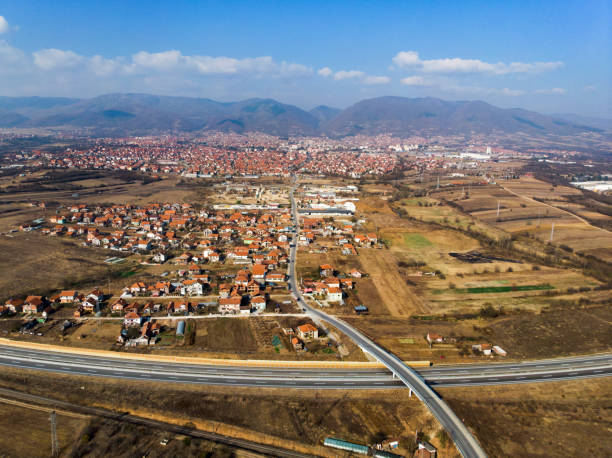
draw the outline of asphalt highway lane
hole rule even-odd
[[[70,374],[157,381],[168,381],[216,385],[343,389],[372,389],[401,387],[405,385],[385,369],[318,369],[246,367],[171,363],[136,360],[27,349],[0,345],[0,365],[26,369],[42,370]],[[440,366],[417,370],[429,385],[442,386],[462,386],[541,382],[605,376],[612,375],[612,354],[505,364]]]

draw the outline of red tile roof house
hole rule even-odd
[[[234,296],[227,298],[219,298],[219,312],[223,314],[230,313],[240,313],[240,306],[243,299],[239,296]]]
[[[299,336],[303,339],[314,339],[318,338],[318,330],[316,327],[309,323],[305,324],[297,327],[297,331]]]
[[[434,343],[441,343],[444,341],[444,337],[438,334],[432,332],[428,332],[426,338],[430,346]]]
[[[24,301],[23,299],[10,299],[5,302],[5,308],[11,313],[18,313],[22,312]]]
[[[329,264],[324,264],[320,266],[320,275],[323,276],[329,276],[333,275],[334,271],[333,267]]]
[[[69,290],[67,291],[62,291],[59,296],[60,298],[60,303],[71,303],[75,301],[79,292],[73,290]]]
[[[267,269],[265,265],[261,264],[254,264],[252,268],[252,276],[253,280],[255,280],[259,282],[263,282],[265,278],[265,276]]]
[[[327,297],[327,301],[330,302],[336,302],[342,304],[343,304],[343,294],[341,289],[336,287],[330,287],[328,290]]]
[[[281,272],[269,272],[266,276],[265,278],[267,282],[274,283],[284,282],[285,280],[285,274]]]
[[[25,301],[23,307],[23,313],[37,313],[43,310],[45,302],[42,296],[28,296]]]
[[[256,311],[260,312],[264,312],[266,308],[266,300],[264,296],[256,296],[251,298],[251,305]]]
[[[140,326],[141,317],[135,312],[129,312],[125,315],[124,320],[124,326],[130,327],[133,326]]]
[[[115,301],[111,307],[111,311],[113,312],[117,312],[121,313],[124,309],[127,304],[127,302],[123,299],[117,299],[119,300]]]

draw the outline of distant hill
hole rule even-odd
[[[320,124],[324,124],[330,121],[336,117],[342,110],[338,108],[331,107],[324,105],[320,105],[310,110],[309,113],[318,119]]]
[[[495,132],[511,133],[522,132],[538,135],[546,134],[567,135],[590,131],[595,131],[599,129],[581,125],[522,109],[502,109],[481,101],[461,101],[451,102],[433,98],[380,97],[361,101],[346,109],[324,126],[326,133],[336,136],[385,133],[396,134],[413,134],[426,132],[443,134],[462,133],[485,134]]]
[[[593,117],[582,116],[576,114],[567,113],[563,114],[554,114],[550,116],[557,118],[565,120],[573,123],[590,126],[612,132],[612,119]]]
[[[511,133],[522,132],[532,135],[571,135],[601,130],[598,126],[589,125],[588,119],[571,120],[565,116],[550,116],[520,109],[504,109],[479,101],[463,101],[451,102],[433,98],[380,97],[361,101],[343,110],[322,105],[308,111],[270,99],[252,99],[236,102],[225,103],[203,98],[175,97],[140,94],[109,94],[89,99],[30,97],[0,97],[0,127],[47,127],[62,128],[79,127],[89,129],[93,134],[116,135],[135,134],[140,135],[167,132],[188,132],[212,130],[242,132],[257,131],[280,136],[325,134],[338,137],[349,135],[390,133],[395,135],[461,133],[466,134]]]

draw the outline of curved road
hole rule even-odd
[[[292,213],[295,229],[290,251],[290,273],[289,284],[292,291],[295,295],[299,305],[310,314],[317,321],[324,321],[333,326],[357,343],[362,350],[375,358],[384,365],[409,388],[425,404],[451,437],[459,451],[465,458],[480,457],[486,457],[486,454],[478,442],[463,423],[448,406],[414,369],[410,368],[401,360],[394,355],[386,351],[354,328],[338,318],[328,315],[321,311],[311,307],[304,301],[296,282],[295,266],[297,254],[297,236],[299,232],[299,224],[296,206],[292,189],[290,194]]]

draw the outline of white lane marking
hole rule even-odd
[[[544,377],[542,378],[548,378],[553,376],[551,374],[547,374],[542,376]]]
[[[524,379],[527,377],[523,376],[519,376],[521,377],[517,377],[517,379]]]
[[[594,371],[594,373],[601,373],[604,371],[602,370],[598,370]]]
[[[576,372],[572,372],[574,373],[569,373],[569,375],[575,375],[579,374]]]

